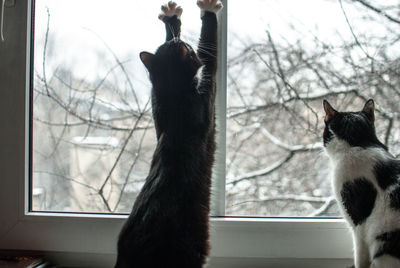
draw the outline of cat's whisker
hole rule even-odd
[[[207,43],[201,43],[203,44],[199,44],[198,47],[205,49],[209,49],[216,50],[217,48],[217,46],[213,44]]]
[[[200,50],[204,50],[212,52],[215,52],[216,50],[216,48],[212,48],[200,46],[199,45],[197,49]]]
[[[216,55],[209,51],[201,48],[198,48],[198,52],[201,52],[210,56],[216,58]]]
[[[176,38],[173,27],[169,24],[166,25],[169,27],[172,37],[172,41],[173,39],[175,43],[175,38]]]

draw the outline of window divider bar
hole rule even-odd
[[[218,35],[218,65],[217,76],[216,115],[217,134],[216,139],[217,146],[216,155],[216,159],[213,171],[211,203],[211,216],[225,216],[225,197],[226,151],[226,118],[227,96],[227,7],[227,0],[222,0],[224,7],[219,14]]]

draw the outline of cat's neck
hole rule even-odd
[[[356,164],[367,161],[372,162],[380,161],[388,159],[393,159],[394,157],[387,151],[385,149],[378,146],[374,147],[358,147],[350,146],[347,142],[340,140],[334,140],[327,145],[326,150],[331,160],[334,165],[341,164],[347,165]]]

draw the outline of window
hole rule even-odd
[[[389,44],[397,35],[377,45],[373,43],[350,47],[361,38],[349,30],[349,24],[364,35],[365,30],[359,24],[365,11],[357,12],[352,5],[345,6],[327,1],[321,2],[297,3],[288,0],[277,2],[252,1],[256,9],[243,15],[239,1],[229,5],[229,30],[227,34],[227,63],[226,78],[221,74],[221,83],[227,78],[227,109],[219,108],[221,129],[226,129],[226,137],[220,137],[219,148],[226,142],[226,155],[219,154],[219,166],[226,160],[226,165],[218,175],[218,192],[225,193],[217,196],[214,207],[221,207],[215,215],[280,217],[335,216],[339,215],[331,190],[329,178],[329,160],[322,154],[321,133],[322,127],[321,99],[334,96],[351,103],[376,95],[373,91],[368,94],[353,90],[349,84],[358,83],[361,78],[348,76],[358,71],[353,65],[367,66],[373,63],[364,62],[370,56],[367,51],[375,49],[389,55],[396,43]],[[35,11],[35,52],[34,57],[32,211],[44,211],[126,213],[130,211],[133,197],[137,195],[146,177],[155,144],[154,132],[149,103],[150,85],[145,71],[137,56],[141,50],[154,51],[164,38],[162,23],[149,24],[146,28],[133,26],[148,20],[148,14],[156,12],[163,1],[142,4],[123,0],[110,7],[107,1],[98,1],[96,7],[97,12],[86,16],[92,5],[81,3],[77,12],[74,2],[37,0]],[[196,44],[200,26],[196,7],[185,9],[183,17],[183,38]],[[391,139],[391,132],[386,127],[379,129],[387,144]],[[368,20],[367,25],[378,27],[382,23]],[[373,32],[363,38],[382,38]],[[135,8],[144,11],[131,16],[130,12]],[[320,10],[318,16],[314,16],[313,6]],[[188,2],[182,1],[183,7],[192,5]],[[143,38],[144,31],[152,33]],[[113,21],[104,20],[108,15]],[[74,21],[69,19],[73,11]]]
[[[89,2],[54,1],[38,0],[35,3],[33,100],[32,153],[32,211],[112,213],[130,213],[132,201],[139,192],[146,178],[155,145],[155,137],[150,104],[150,94],[151,86],[145,69],[139,59],[139,52],[145,50],[154,52],[165,39],[164,24],[157,21],[157,15],[164,1],[154,1],[150,3],[137,1],[117,1],[112,5],[107,1],[96,1],[96,11],[87,16],[87,12],[93,8],[93,3]],[[184,39],[196,43],[200,30],[199,8],[195,7],[184,11],[183,20],[182,35]],[[153,14],[155,23],[148,23],[149,14]],[[182,5],[190,6],[189,1],[182,1]],[[134,9],[142,11],[132,13]],[[73,13],[75,19],[70,21]]]
[[[138,58],[139,52],[143,50],[154,51],[164,38],[162,23],[149,24],[146,28],[134,26],[149,20],[148,15],[156,12],[164,1],[154,1],[150,4],[122,1],[110,7],[108,1],[97,1],[96,12],[87,17],[87,11],[93,8],[91,3],[80,3],[77,11],[74,2],[37,0],[35,4],[33,101],[32,152],[32,211],[126,213],[130,211],[134,197],[138,194],[146,177],[155,144],[154,131],[150,108],[150,86],[146,72]],[[225,198],[221,195],[213,201],[221,208],[217,215],[225,215],[289,216],[328,215],[321,208],[333,206],[329,182],[326,178],[327,160],[319,157],[321,149],[319,120],[314,117],[318,109],[302,104],[300,99],[292,108],[288,100],[289,111],[283,111],[279,104],[272,109],[259,108],[276,104],[278,99],[288,99],[294,94],[314,94],[314,77],[295,86],[301,89],[308,87],[308,92],[298,92],[288,81],[295,79],[301,81],[307,73],[306,67],[298,67],[297,77],[292,79],[285,69],[293,66],[281,67],[288,79],[286,87],[279,77],[270,53],[272,47],[281,46],[282,40],[273,40],[271,31],[287,31],[286,26],[296,19],[303,21],[309,17],[307,5],[299,13],[290,1],[271,4],[255,1],[261,12],[253,10],[251,16],[240,13],[241,5],[237,2],[230,4],[227,58],[228,66],[226,78],[220,73],[220,82],[227,78],[228,108],[226,128],[220,121],[225,121],[224,104],[219,106],[221,137],[227,130],[227,139],[220,137],[219,148],[227,144],[226,156],[218,153],[218,165],[226,165],[215,181],[222,181],[218,191],[226,192]],[[183,38],[195,44],[200,28],[197,8],[184,0],[181,5],[188,6],[183,15]],[[251,26],[256,24],[265,25],[282,19],[271,17],[275,9],[294,13],[289,20],[269,26],[272,30]],[[282,61],[282,65],[288,65],[287,57],[296,57],[299,49],[294,48],[278,59],[283,48],[277,47],[276,60]],[[290,33],[289,45],[297,41],[295,35]],[[144,11],[131,16],[133,8]],[[220,86],[220,100],[223,96],[225,87]],[[305,28],[318,23],[316,17]],[[262,64],[265,56],[272,64]],[[276,119],[286,123],[275,125]],[[74,21],[70,20],[70,13],[74,13]],[[114,22],[103,20],[108,16]],[[154,33],[141,38],[146,32]],[[276,135],[282,136],[283,140],[277,140]],[[298,161],[305,156],[308,161]],[[328,23],[323,30],[332,25]],[[265,5],[269,11],[263,11]],[[305,114],[297,117],[293,114]]]
[[[218,137],[220,148],[216,171],[213,214],[217,216],[293,216],[298,218],[245,218],[225,217],[212,218],[212,256],[215,260],[233,258],[266,259],[342,259],[351,257],[351,240],[341,219],[301,218],[326,208],[333,209],[325,161],[317,150],[321,126],[321,98],[335,98],[340,108],[356,107],[365,98],[373,95],[381,106],[377,111],[382,124],[377,126],[380,137],[396,152],[396,116],[398,64],[396,28],[395,6],[379,6],[387,16],[383,17],[361,2],[349,4],[326,1],[310,2],[309,9],[294,1],[254,1],[248,25],[243,21],[242,8],[238,3],[224,3],[226,7],[221,15],[221,43],[222,51],[219,62],[228,62],[228,68],[221,67],[219,71],[220,95],[218,99],[219,127],[228,130]],[[69,253],[73,263],[77,253],[102,257],[88,261],[94,266],[111,266],[114,257],[116,236],[126,216],[111,213],[129,211],[132,201],[129,197],[134,195],[147,171],[147,162],[152,153],[152,134],[147,92],[149,87],[147,76],[133,58],[141,50],[153,51],[163,38],[163,25],[158,22],[158,41],[148,40],[150,30],[133,42],[128,34],[123,34],[123,42],[116,38],[112,22],[101,23],[112,14],[118,14],[118,25],[130,25],[123,32],[130,32],[134,26],[148,24],[136,22],[133,8],[124,8],[130,1],[116,1],[105,11],[100,6],[103,1],[96,1],[97,8],[81,2],[58,1],[56,7],[54,1],[37,0],[35,8],[35,29],[34,72],[31,77],[30,44],[31,2],[16,1],[15,5],[5,9],[5,43],[1,43],[0,82],[5,91],[1,102],[1,124],[8,126],[0,135],[5,142],[1,155],[4,177],[0,182],[0,247]],[[342,34],[331,36],[322,25],[311,29],[304,18],[296,18],[295,10],[320,9],[318,21],[329,20],[323,9],[334,10],[335,29]],[[183,26],[185,38],[195,43],[200,25],[197,8],[188,8],[195,4],[183,2],[184,10]],[[160,3],[151,2],[138,8],[155,20]],[[274,23],[295,17],[291,27],[282,28]],[[30,111],[25,107],[33,107],[33,137],[29,141]],[[35,93],[29,98],[30,77],[34,78]],[[29,159],[33,160],[32,181],[29,180]],[[56,32],[74,35],[72,40]],[[61,53],[55,48],[67,44]],[[335,41],[327,44],[325,36]],[[94,163],[102,168],[92,170]],[[230,33],[226,31],[228,17]],[[31,145],[33,158],[28,153]],[[62,22],[66,15],[69,23]],[[92,178],[104,178],[98,182]],[[86,10],[91,10],[89,18]]]
[[[331,191],[329,160],[322,150],[323,115],[322,100],[327,99],[334,103],[339,110],[360,110],[368,98],[374,98],[378,106],[376,123],[378,136],[396,155],[400,152],[395,132],[398,126],[393,117],[383,110],[396,111],[398,83],[398,23],[385,18],[384,13],[392,19],[398,8],[390,5],[399,1],[381,1],[376,10],[386,10],[380,15],[363,1],[349,4],[344,1],[251,1],[252,9],[244,14],[240,11],[242,7],[240,2],[229,3],[228,61],[227,76],[228,81],[227,130],[226,214],[291,217],[336,217],[340,215]]]

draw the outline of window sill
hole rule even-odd
[[[208,262],[205,268],[267,268],[274,268],[278,267],[283,268],[320,268],[322,267],[327,268],[348,267],[352,265],[353,263],[352,259],[279,259],[257,258],[239,258],[235,257],[229,258],[225,258],[211,257]],[[106,268],[113,267],[115,258],[115,255],[100,254],[58,253],[52,253],[48,255],[48,259],[55,264],[62,265],[62,267],[76,267],[83,268],[81,267]]]
[[[331,263],[339,263],[352,257],[351,242],[351,236],[344,221],[339,219],[288,219],[244,218],[212,218],[210,227],[212,248],[211,255],[211,267],[221,267],[226,262],[230,267],[230,261],[240,266],[242,261],[234,261],[242,258],[248,268],[247,261],[256,263],[260,262],[266,267],[277,262],[287,263],[289,268],[291,263],[296,263],[300,260],[304,260],[304,263],[324,261]],[[38,250],[45,252],[58,263],[69,266],[80,265],[87,267],[99,267],[106,263],[108,268],[115,258],[117,236],[126,216],[82,215],[71,214],[64,216],[57,214],[47,214],[34,213],[35,215],[25,215],[11,228],[0,236],[0,249]],[[325,265],[317,267],[329,267]]]

